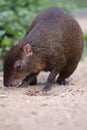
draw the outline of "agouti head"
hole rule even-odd
[[[41,64],[40,66],[41,61],[40,63],[40,59],[37,54],[33,52],[32,47],[28,42],[27,44],[23,46],[24,45],[18,42],[17,44],[13,45],[9,52],[8,52],[4,61],[4,84],[6,87],[19,85],[22,80],[27,76],[33,73],[37,73],[41,70],[43,65]]]

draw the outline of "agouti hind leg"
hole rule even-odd
[[[69,64],[67,67],[66,66],[62,72],[61,71],[59,77],[57,79],[57,83],[59,83],[61,85],[67,85],[68,83],[68,82],[64,80],[67,78],[73,73],[77,66],[77,63],[73,63],[75,64]]]

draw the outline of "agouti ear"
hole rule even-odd
[[[32,51],[31,45],[27,43],[23,48],[24,52],[25,52],[26,56],[29,56],[33,54]]]

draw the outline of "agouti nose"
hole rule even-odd
[[[8,87],[12,86],[12,82],[4,82],[4,86],[7,87]]]
[[[9,86],[8,82],[4,82],[4,86],[7,87]]]

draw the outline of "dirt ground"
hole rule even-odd
[[[48,92],[42,92],[42,88],[43,88],[49,73],[47,73],[41,72],[39,76],[38,77],[38,85],[36,86],[21,88],[5,88],[3,85],[2,71],[0,74],[0,130],[86,130],[87,128],[87,67],[87,59],[83,60],[85,61],[79,63],[77,70],[74,73],[68,80],[69,84],[66,86],[61,86],[57,84],[53,84],[53,85],[52,89]],[[82,26],[82,28],[86,28],[84,27]]]

